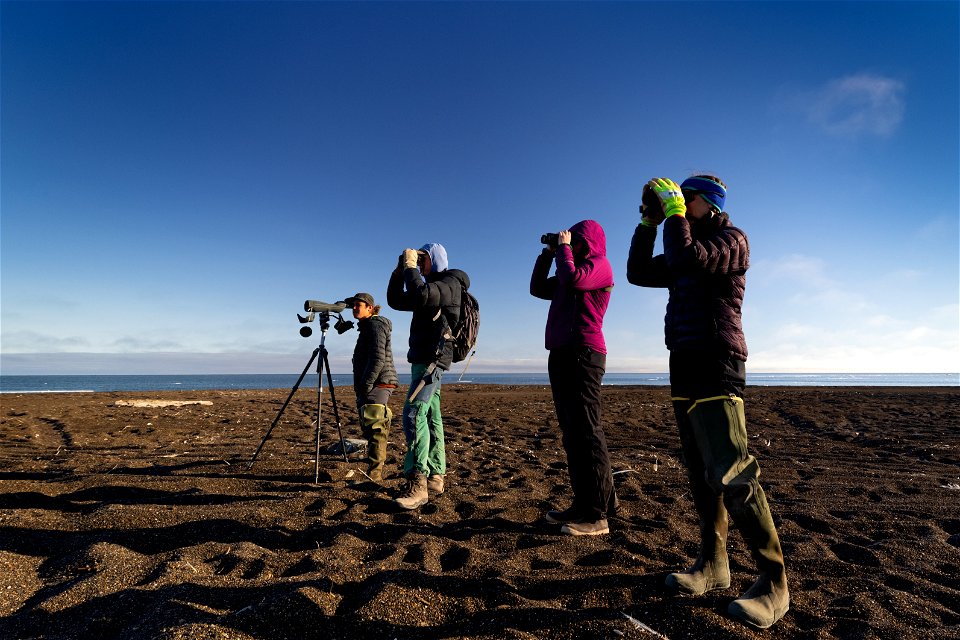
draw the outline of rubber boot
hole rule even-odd
[[[727,609],[730,615],[753,627],[766,629],[783,617],[789,609],[789,597],[783,553],[769,507],[758,479],[760,472],[758,462],[747,450],[746,424],[742,399],[733,396],[699,400],[688,413],[695,436],[704,458],[707,480],[712,489],[722,491],[725,505],[737,527],[743,535],[760,573],[758,580],[739,598],[733,601]]]
[[[704,465],[687,412],[693,402],[687,401],[673,401],[685,464],[687,470],[694,504],[700,522],[700,549],[697,559],[689,569],[667,575],[666,584],[681,593],[698,596],[710,591],[729,588],[730,577],[726,546],[728,526],[727,515],[722,496],[715,493],[706,482]]]
[[[701,542],[699,555],[691,567],[681,572],[673,573],[667,576],[666,584],[681,593],[698,596],[713,590],[727,589],[730,585],[730,574],[726,549],[727,527],[727,515],[721,496],[711,496],[705,501],[713,501],[713,509],[699,509]]]
[[[761,629],[769,628],[787,613],[790,601],[783,554],[779,539],[765,495],[757,480],[753,480],[749,489],[733,492],[727,499],[727,506],[736,525],[742,533],[759,570],[759,578],[745,593],[728,606],[728,614],[751,626]]]
[[[427,480],[425,475],[419,472],[415,472],[407,478],[406,484],[394,501],[400,508],[408,510],[413,510],[427,503],[428,499]]]
[[[384,465],[386,458],[389,428],[392,413],[386,405],[374,404],[363,406],[363,421],[368,434],[368,469],[367,473],[371,480],[377,483],[382,482]]]
[[[359,407],[362,434],[367,441],[367,466],[366,475],[359,477],[351,482],[355,485],[361,486],[371,482],[381,484],[383,477],[383,469],[385,461],[390,419],[392,418],[392,413],[386,405],[378,404],[367,404]]]

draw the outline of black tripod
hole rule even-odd
[[[316,426],[315,484],[318,483],[319,477],[320,444],[320,418],[321,414],[324,368],[326,368],[327,382],[329,389],[344,461],[348,461],[345,443],[342,433],[341,422],[335,397],[335,390],[330,369],[327,350],[324,345],[327,332],[329,328],[329,312],[320,312],[321,338],[320,344],[313,352],[308,362],[274,420],[261,441],[249,463],[247,470],[251,470],[257,457],[303,380],[314,361],[317,360],[318,389],[317,399]]]

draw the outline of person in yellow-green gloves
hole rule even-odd
[[[700,522],[701,545],[699,555],[691,568],[667,576],[667,584],[680,593],[696,595],[730,587],[730,577],[726,548],[728,513],[744,537],[759,570],[759,579],[727,608],[730,615],[755,628],[769,628],[789,610],[789,595],[783,553],[766,498],[758,479],[760,471],[756,458],[749,453],[743,398],[747,349],[740,318],[749,261],[749,246],[746,234],[732,224],[724,209],[727,189],[721,180],[711,175],[695,175],[678,184],[666,178],[655,178],[644,185],[640,222],[634,233],[628,258],[627,279],[636,286],[669,288],[664,334],[669,352],[671,394],[694,503]],[[653,256],[658,227],[663,224],[663,254]]]
[[[354,387],[362,433],[367,442],[368,466],[366,473],[368,480],[379,485],[382,481],[392,413],[388,405],[389,398],[399,383],[393,360],[391,341],[392,325],[389,319],[379,315],[381,307],[375,304],[373,296],[368,293],[358,293],[344,301],[352,307],[353,316],[357,321],[359,335],[352,358]],[[357,479],[356,485],[364,485],[364,480]]]

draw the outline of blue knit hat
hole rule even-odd
[[[726,195],[726,188],[718,182],[709,178],[701,176],[695,176],[685,179],[680,186],[682,191],[692,191],[701,195],[719,210],[723,211]]]

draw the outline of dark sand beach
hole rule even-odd
[[[752,582],[755,570],[737,531],[730,527],[731,589],[701,597],[675,597],[663,586],[666,573],[687,566],[697,550],[697,527],[679,454],[668,390],[662,387],[604,387],[604,419],[621,507],[607,537],[567,538],[541,519],[546,509],[568,505],[567,475],[549,389],[541,386],[445,385],[443,391],[449,468],[446,493],[416,512],[397,512],[391,502],[396,476],[379,493],[348,487],[346,475],[360,464],[322,454],[319,484],[313,484],[315,388],[299,390],[250,472],[247,464],[289,390],[133,393],[3,394],[0,400],[0,638],[341,638],[348,639],[657,638],[637,622],[666,638],[960,638],[960,388],[749,388],[745,399],[751,440],[787,557],[793,607],[769,632],[752,631],[726,616],[726,605]],[[351,388],[336,388],[346,436],[359,437]],[[404,444],[396,417],[388,462],[395,475]],[[327,393],[321,431],[325,446],[337,438]],[[208,402],[149,407],[123,405],[133,400]]]

